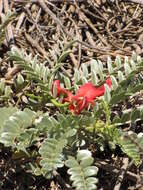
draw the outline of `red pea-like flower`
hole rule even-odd
[[[57,97],[61,94],[63,94],[65,96],[63,100],[63,104],[64,102],[68,102],[70,103],[69,108],[70,111],[75,114],[80,114],[83,109],[88,108],[89,105],[94,105],[94,101],[96,98],[101,96],[104,95],[105,91],[105,89],[104,84],[99,87],[94,86],[92,83],[86,83],[79,88],[76,94],[77,95],[74,95],[69,91],[65,89],[60,87],[60,83],[59,80],[55,80],[54,83],[57,87]],[[110,78],[109,77],[106,81],[106,83],[111,89],[112,82]],[[53,88],[52,89],[53,91]]]
[[[86,108],[90,105],[94,105],[94,101],[96,98],[101,96],[104,95],[105,91],[104,83],[102,86],[98,87],[95,86],[91,83],[86,83],[80,87],[77,92],[75,96],[72,97],[73,101],[73,102],[72,106],[69,107],[70,111],[76,114],[80,114],[82,110]],[[106,84],[111,88],[112,83],[110,78],[106,80]]]
[[[85,83],[85,84],[81,86],[77,92],[76,96],[75,97],[75,98],[86,97],[87,101],[92,102],[93,102],[93,100],[97,97],[104,95],[105,90],[104,83],[102,86],[98,87],[95,86],[91,83]],[[109,87],[110,89],[111,87],[111,83],[112,85],[111,79],[107,79],[106,82],[106,83]]]

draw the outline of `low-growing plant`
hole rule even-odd
[[[57,169],[65,166],[68,167],[67,172],[70,176],[73,188],[80,190],[95,190],[98,180],[96,176],[98,171],[92,150],[89,145],[92,144],[101,152],[105,150],[108,145],[113,151],[118,146],[123,153],[133,160],[137,166],[141,163],[143,152],[143,140],[142,133],[137,134],[133,132],[130,125],[143,120],[143,106],[141,105],[122,109],[118,111],[115,107],[122,105],[126,106],[126,102],[135,97],[140,93],[143,88],[141,72],[143,69],[143,63],[142,58],[134,53],[129,60],[127,56],[123,61],[118,56],[114,62],[109,58],[106,66],[100,61],[92,60],[89,65],[82,64],[79,70],[75,70],[74,74],[72,79],[64,75],[59,69],[62,61],[57,62],[54,67],[50,69],[43,64],[38,63],[36,58],[33,59],[23,51],[21,52],[14,48],[9,54],[9,59],[21,66],[25,82],[33,84],[38,92],[36,103],[44,101],[45,105],[49,111],[44,112],[40,110],[34,111],[28,108],[22,110],[12,107],[5,108],[0,108],[0,142],[5,146],[10,147],[13,152],[13,159],[18,157],[19,159],[24,158],[25,160],[30,158],[30,162],[26,163],[24,167],[30,169],[36,175],[42,175],[47,178],[51,178],[56,175]],[[129,126],[128,132],[123,130],[124,124]],[[34,93],[30,97],[36,97]]]

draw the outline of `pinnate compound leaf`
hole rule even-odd
[[[123,152],[127,154],[130,158],[132,158],[135,164],[138,165],[140,163],[141,157],[141,153],[143,153],[143,149],[140,150],[140,146],[141,146],[143,145],[139,143],[143,141],[140,139],[143,139],[143,138],[141,138],[139,139],[135,133],[131,133],[133,134],[123,134],[120,138],[119,145],[120,145]]]
[[[36,118],[37,114],[34,112],[28,109],[23,110],[25,111],[20,111],[18,110],[10,115],[9,114],[3,125],[1,131],[0,138],[0,142],[4,144],[6,146],[10,146],[19,148],[18,147],[19,141],[17,140],[21,137],[19,136],[25,132],[26,132],[27,128],[31,126]]]
[[[6,120],[13,114],[17,111],[17,108],[13,107],[2,107],[4,108],[0,108],[0,130],[1,130]]]
[[[63,149],[66,145],[67,144],[67,140],[62,137],[63,138],[58,139],[58,140],[53,138],[49,138],[45,139],[43,143],[42,144],[41,149],[40,147],[39,152],[41,155],[41,159],[40,164],[42,167],[43,173],[48,174],[51,176],[52,176],[53,171],[59,168],[63,167],[64,163],[62,153]]]
[[[136,165],[140,164],[141,158],[142,153],[143,155],[143,147],[142,149],[143,141],[143,136],[137,136],[137,134],[131,131],[127,133],[128,132],[124,132],[113,125],[114,126],[106,126],[103,130],[102,128],[102,133],[105,138],[110,142],[114,143],[114,144],[119,146],[123,152],[133,160]]]
[[[76,188],[76,190],[94,190],[97,188],[96,185],[96,184],[98,181],[96,177],[94,177],[97,173],[98,172],[98,168],[95,166],[90,166],[93,164],[93,160],[94,160],[91,155],[91,152],[88,150],[79,150],[77,154],[77,157],[75,158],[71,156],[69,156],[69,157],[65,164],[66,164],[66,166],[70,168],[68,171],[68,172],[71,176],[70,178],[72,182],[73,180],[72,186]]]
[[[142,149],[143,141],[143,137],[138,137],[136,133],[133,132],[129,133],[130,132],[126,133],[121,131],[117,129],[115,129],[114,132],[115,134],[114,135],[112,134],[113,139],[116,144],[119,145],[123,152],[129,156],[134,162],[136,165],[140,164],[141,158],[142,153],[143,155],[143,147]]]
[[[112,74],[114,71],[112,64],[112,61],[110,57],[108,57],[107,61],[107,65],[109,74]]]

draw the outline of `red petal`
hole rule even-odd
[[[71,102],[74,96],[73,95],[70,91],[66,90],[65,89],[64,93],[66,96],[63,100],[63,102]]]
[[[88,107],[89,103],[86,98],[82,98],[84,99],[78,101],[77,104],[77,109],[78,107],[77,112],[79,113],[84,109]]]
[[[76,114],[80,114],[83,109],[87,108],[89,104],[95,105],[94,104],[94,99],[97,97],[104,95],[105,89],[104,85],[103,85],[99,87],[94,86],[92,83],[86,83],[79,88],[76,95],[74,95],[69,91],[65,89],[60,87],[60,83],[59,80],[55,80],[53,83],[52,88],[52,94],[53,92],[53,87],[55,83],[57,87],[57,96],[61,95],[59,94],[64,94],[65,96],[64,100],[63,98],[63,103],[66,102],[70,102],[69,109],[72,113]],[[106,83],[109,87],[110,88],[112,84],[112,82],[110,78],[109,77],[106,81]]]
[[[78,93],[74,96],[72,96],[72,99],[75,101],[76,105],[74,107],[74,113],[79,114],[80,114],[80,113],[83,109],[87,108],[89,104],[95,105],[94,104],[94,99],[97,97],[104,95],[105,89],[104,85],[100,86],[101,87],[96,87],[91,83],[85,83],[85,84],[81,86],[77,92]],[[109,87],[110,88],[112,83],[110,79],[110,78],[106,80],[106,83]]]
[[[78,89],[80,90],[78,90],[76,95],[74,97],[75,100],[77,100],[81,98],[82,97],[86,97],[86,100],[90,103],[92,103],[95,98],[100,96],[104,94],[105,88],[104,90],[104,85],[98,88],[99,87],[95,87],[92,83],[87,83],[85,84]]]
[[[75,106],[72,104],[69,105],[69,110],[72,112],[74,112]]]
[[[75,95],[75,99],[77,96],[78,98],[81,97],[85,97],[90,100],[91,99],[97,98],[96,97],[96,87],[93,87],[95,86],[91,83],[85,83],[85,84],[81,86],[77,92],[76,97]]]
[[[81,97],[86,97],[87,99],[87,101],[92,102],[95,98],[103,95],[105,91],[104,85],[100,86],[101,87],[96,87],[91,83],[85,83],[85,84],[81,86],[77,92],[77,93],[74,98],[75,99],[77,99]],[[108,79],[107,78],[106,83],[110,88],[112,83],[111,81],[112,80]]]

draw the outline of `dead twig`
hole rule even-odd
[[[62,29],[63,29],[63,25],[61,21],[60,22],[60,18],[59,20],[54,13],[49,9],[43,0],[37,0],[37,1],[44,11],[50,15],[53,19],[61,28]]]
[[[45,12],[49,14],[53,19],[61,28],[64,32],[65,33],[70,37],[73,38],[73,34],[72,36],[69,32],[66,31],[62,23],[55,15],[47,6],[44,2],[45,1],[39,0],[35,0],[35,2],[39,3],[39,4]],[[97,49],[101,51],[101,50],[105,52],[110,50],[108,48],[108,50],[106,49],[105,51],[105,48],[101,48],[93,47],[87,43],[82,41],[78,39],[74,40],[81,44],[89,48],[91,48],[95,50],[97,50]],[[99,34],[100,37],[103,42],[103,37]],[[105,40],[105,42],[107,45],[108,46],[107,42]],[[95,30],[97,33],[99,32],[95,29]]]
[[[107,45],[105,46],[109,48],[109,44],[108,43],[105,39],[96,28],[92,23],[85,15],[80,9],[77,5],[76,7],[77,7],[79,12],[79,16],[81,20],[86,22],[89,27],[91,28],[101,41],[104,45]]]
[[[18,72],[20,72],[21,69],[20,66],[17,65],[13,67],[14,68],[9,69],[5,76],[5,79],[8,80],[12,79]]]
[[[20,15],[16,25],[15,31],[16,29],[16,34],[17,34],[25,18],[25,13],[23,12],[22,11],[21,15]]]
[[[99,168],[103,170],[108,172],[112,172],[114,176],[115,175],[118,175],[119,173],[119,169],[117,168],[113,165],[108,163],[108,161],[104,160],[106,161],[96,160],[95,165]],[[136,182],[141,178],[139,176],[129,171],[126,171],[126,176],[125,177],[129,180],[134,181],[132,182]]]
[[[44,57],[44,58],[48,59],[48,56],[45,50],[40,47],[39,43],[35,40],[28,34],[25,32],[24,34],[27,40],[31,45],[33,47],[37,49],[39,53],[41,53]]]
[[[10,22],[9,25],[7,27],[7,37],[6,35],[7,41],[10,46],[13,45],[14,41],[14,37],[12,27]],[[6,15],[7,13],[10,9],[9,8],[8,0],[4,0],[4,11]]]
[[[123,0],[125,1],[135,3],[142,4],[143,6],[143,1],[141,0]]]
[[[0,0],[0,16],[3,10],[3,0]]]
[[[122,167],[119,175],[115,185],[114,188],[114,190],[120,190],[121,185],[124,178],[124,176],[127,171],[127,170],[129,163],[129,158],[124,158],[123,161],[123,166]]]

